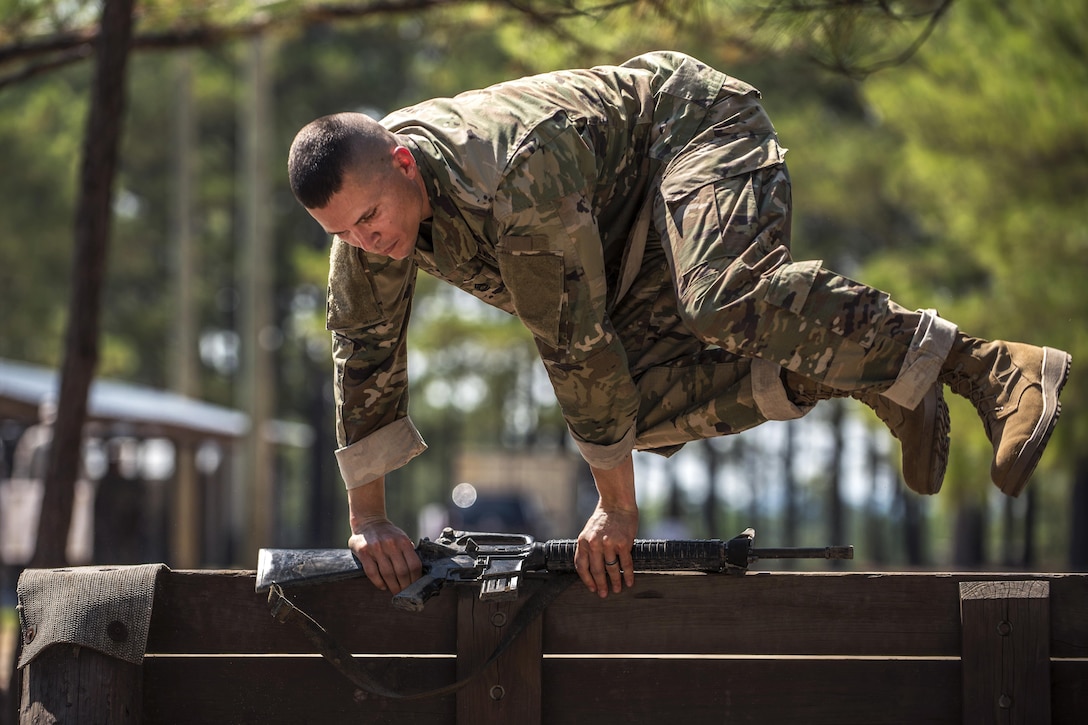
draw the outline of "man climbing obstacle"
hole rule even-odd
[[[882,292],[790,254],[791,186],[782,147],[755,88],[680,53],[657,51],[615,66],[543,74],[405,108],[378,122],[358,113],[318,118],[298,132],[290,151],[289,176],[298,200],[333,239],[330,265],[328,325],[333,334],[340,469],[347,484],[352,532],[349,543],[374,585],[398,593],[421,574],[413,542],[385,516],[384,477],[426,448],[408,415],[406,332],[418,268],[520,318],[533,336],[573,438],[593,473],[600,500],[577,540],[576,567],[585,585],[602,597],[634,582],[630,550],[639,526],[631,451],[674,452],[690,440],[741,432],[765,421],[797,418],[823,399],[850,396],[870,405],[901,443],[905,483],[922,494],[939,491],[947,464],[949,421],[943,386],[973,401],[994,449],[991,479],[1006,495],[1019,495],[1039,460],[1059,415],[1058,395],[1068,375],[1070,356],[1052,348],[969,337],[931,310],[909,311]]]

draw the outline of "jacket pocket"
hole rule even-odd
[[[561,323],[565,296],[564,287],[564,260],[561,252],[539,248],[547,244],[546,238],[526,237],[502,237],[497,252],[500,273],[509,293],[518,317],[537,339],[552,347],[559,347],[562,342]]]
[[[375,281],[361,251],[343,242],[334,241],[331,248],[329,283],[327,293],[326,328],[332,331],[369,327],[382,321],[385,316],[377,294]]]
[[[417,267],[412,257],[399,260],[368,254],[341,241],[334,241],[331,249],[326,324],[329,330],[357,330],[385,324],[406,317],[413,291]]]

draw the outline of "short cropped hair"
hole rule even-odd
[[[308,209],[323,209],[341,188],[346,174],[373,172],[382,150],[391,150],[396,144],[394,135],[364,113],[340,113],[316,119],[299,131],[291,146],[288,163],[288,172],[292,190],[297,200]]]

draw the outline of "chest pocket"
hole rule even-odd
[[[547,237],[515,236],[501,237],[497,250],[497,260],[502,278],[510,295],[513,306],[518,317],[537,339],[554,348],[562,345],[561,323],[565,298],[564,287],[564,260],[561,252],[547,249]]]

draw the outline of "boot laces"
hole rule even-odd
[[[1009,376],[1013,373],[1009,372],[993,376],[987,374],[985,384],[979,384],[977,376],[972,375],[962,368],[958,367],[941,375],[939,379],[950,387],[952,391],[968,399],[974,405],[979,416],[983,423],[988,437],[992,439],[993,428],[997,421],[997,415],[1005,407],[997,404],[998,394],[1003,391],[1006,381],[1000,378]]]

